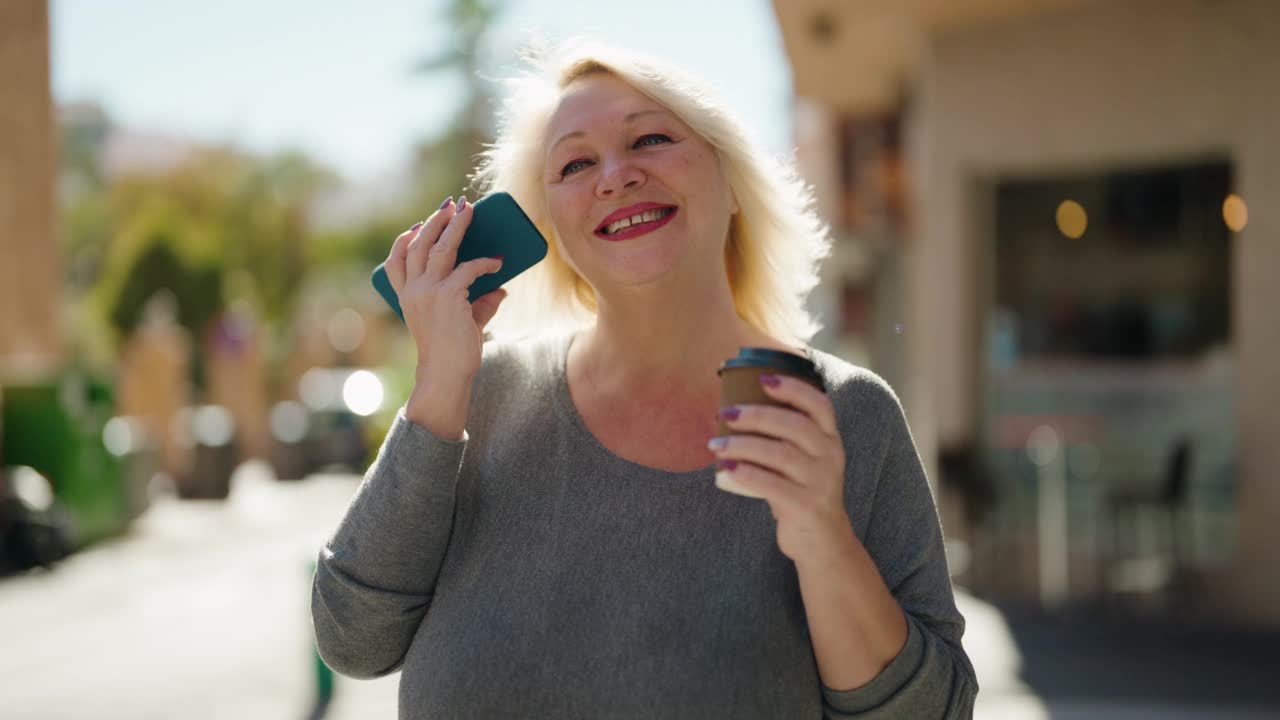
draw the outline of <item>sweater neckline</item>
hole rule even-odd
[[[559,341],[554,353],[556,384],[555,398],[561,417],[566,419],[580,445],[579,449],[587,453],[590,458],[612,472],[640,481],[685,483],[704,479],[709,480],[714,477],[715,463],[687,471],[673,471],[652,467],[623,458],[604,446],[587,426],[572,399],[567,378],[567,357],[575,337],[575,333],[566,333]]]

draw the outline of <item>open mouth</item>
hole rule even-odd
[[[671,220],[678,209],[674,206],[664,206],[646,203],[646,207],[631,208],[610,215],[595,231],[597,235],[608,240],[623,240],[650,232],[664,225]]]

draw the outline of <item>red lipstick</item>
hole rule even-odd
[[[628,239],[654,231],[671,221],[677,210],[676,206],[650,202],[644,202],[631,205],[611,213],[596,227],[595,234],[599,237],[611,241],[619,241]],[[634,222],[628,227],[619,229],[612,233],[606,232],[606,228],[612,223],[641,214],[649,211],[657,211],[661,214],[656,219],[645,222]]]

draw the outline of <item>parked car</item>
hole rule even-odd
[[[309,369],[302,377],[299,390],[301,401],[281,401],[272,408],[270,422],[274,443],[272,462],[278,479],[300,479],[311,473],[327,469],[339,469],[351,472],[363,472],[368,461],[370,444],[367,440],[369,416],[382,408],[385,395],[384,382],[379,373],[361,368],[317,368]]]
[[[71,553],[73,539],[69,520],[65,507],[55,499],[52,485],[47,478],[29,466],[0,467],[0,577],[38,567],[48,568]]]

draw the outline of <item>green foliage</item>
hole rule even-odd
[[[247,303],[264,323],[269,357],[278,362],[288,352],[290,331],[299,299],[310,278],[353,278],[367,284],[368,272],[385,258],[395,236],[436,207],[444,197],[461,195],[477,154],[490,136],[490,96],[478,72],[487,64],[484,51],[503,0],[450,0],[443,10],[450,40],[415,68],[418,73],[459,75],[466,92],[446,131],[420,145],[413,159],[415,186],[409,207],[352,228],[317,231],[308,224],[308,210],[338,178],[299,152],[261,158],[225,148],[196,149],[177,167],[161,173],[107,176],[99,161],[112,124],[101,111],[88,106],[69,111],[63,116],[62,161],[64,246],[68,256],[69,301],[90,321],[76,319],[78,338],[104,357],[140,322],[147,302],[157,291],[173,293],[179,322],[190,330],[199,358],[207,324],[234,303]]]
[[[221,280],[223,268],[218,256],[198,252],[199,244],[193,241],[202,231],[194,221],[162,196],[153,196],[129,216],[128,223],[116,238],[97,287],[96,307],[121,339],[141,322],[143,309],[148,300],[158,292],[168,290],[177,301],[178,321],[192,332],[193,337],[200,338],[208,322],[225,307]]]
[[[70,208],[72,246],[93,247],[107,238],[105,254],[95,281],[95,306],[122,336],[135,326],[148,297],[165,288],[177,298],[180,321],[199,342],[207,323],[235,299],[249,302],[270,326],[281,326],[289,322],[303,278],[307,236],[306,209],[313,196],[333,182],[333,176],[296,153],[261,160],[224,150],[210,150],[164,176],[138,176],[116,180],[104,195],[86,195]]]
[[[308,246],[307,263],[308,269],[319,270],[349,267],[353,265],[370,270],[387,258],[393,240],[421,217],[404,215],[393,218],[380,218],[353,229],[333,230],[316,235]]]

